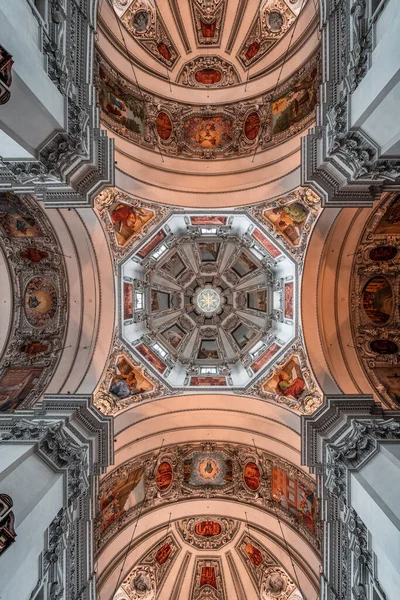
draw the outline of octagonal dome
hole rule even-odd
[[[297,311],[285,312],[285,295],[290,294],[291,300],[297,297],[298,265],[291,257],[286,248],[254,222],[249,214],[230,211],[220,214],[184,213],[180,211],[171,213],[168,219],[121,262],[119,269],[121,292],[121,330],[122,340],[155,377],[171,390],[193,388],[206,390],[210,388],[229,389],[247,389],[267,371],[298,339]]]

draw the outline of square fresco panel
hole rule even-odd
[[[0,225],[6,235],[13,238],[29,238],[42,236],[42,233],[35,219],[30,211],[23,201],[16,195],[9,192],[0,192]]]
[[[115,374],[111,381],[109,392],[117,399],[125,399],[131,396],[152,391],[154,386],[150,382],[143,374],[140,368],[131,364],[125,357],[119,357],[116,365]]]
[[[177,324],[173,324],[163,331],[161,334],[168,343],[176,350],[181,344],[187,333],[181,329]]]
[[[256,264],[245,254],[241,253],[232,266],[233,271],[240,277],[242,278],[249,274],[253,272],[258,268]]]
[[[133,318],[133,285],[124,281],[123,286],[124,308],[124,318],[125,320]]]
[[[28,395],[35,387],[38,382],[43,371],[43,368],[13,368],[6,369],[0,379],[0,412],[12,412],[21,406]]]
[[[274,343],[258,358],[254,362],[251,366],[254,373],[258,372],[261,368],[265,366],[274,355],[280,350],[280,346],[278,344]]]
[[[251,329],[245,324],[241,324],[231,332],[231,334],[236,342],[240,349],[242,349],[256,336],[256,332]]]
[[[227,459],[224,454],[217,452],[203,453],[205,452],[195,452],[184,460],[184,484],[191,486],[213,486],[220,487],[232,482],[232,474],[233,468],[231,459]]]
[[[252,236],[256,241],[260,243],[261,246],[274,258],[276,258],[281,255],[281,253],[276,246],[272,244],[267,237],[262,234],[258,229],[255,229],[252,234]]]
[[[257,290],[247,293],[247,305],[249,309],[258,310],[256,311],[266,312],[267,308],[267,293],[265,289],[263,290]]]
[[[198,353],[198,359],[219,359],[219,355],[218,348],[216,340],[201,340],[201,342]]]
[[[285,283],[284,294],[284,314],[285,318],[289,319],[293,319],[293,299],[294,283],[292,282],[287,282],[289,283]]]
[[[186,270],[186,266],[177,252],[168,258],[167,262],[161,268],[172,277],[177,278]]]
[[[144,226],[152,221],[155,217],[155,213],[150,210],[132,206],[122,202],[117,201],[112,204],[109,210],[110,217],[115,233],[117,241],[120,246],[124,246],[127,244],[141,232]]]
[[[166,370],[166,366],[157,355],[144,344],[141,344],[135,348],[143,357],[147,359],[150,364],[159,372],[162,374]]]
[[[281,468],[274,466],[272,468],[272,497],[274,501],[278,503],[301,521],[315,534],[316,529],[316,523],[317,501],[314,491]]]
[[[265,391],[284,396],[293,399],[299,399],[306,389],[306,385],[303,377],[301,371],[297,357],[294,357],[288,361],[283,368],[279,371],[265,383],[263,387]]]
[[[157,312],[165,310],[170,308],[170,294],[162,291],[151,289],[151,309],[153,312]]]
[[[100,529],[102,533],[112,523],[120,517],[122,513],[143,501],[145,496],[143,475],[144,471],[144,467],[138,467],[116,482],[112,488],[99,497],[101,521]]]
[[[137,252],[137,255],[141,258],[145,258],[151,251],[155,249],[166,236],[166,233],[162,230],[160,230],[154,237]]]
[[[295,246],[299,244],[301,235],[309,213],[308,209],[304,207],[301,203],[295,202],[294,203],[264,211],[262,217],[265,221],[273,224],[283,235],[291,245]]]
[[[200,257],[201,262],[214,262],[217,260],[221,244],[214,242],[199,242],[198,245]]]

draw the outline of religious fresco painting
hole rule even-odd
[[[36,386],[43,372],[43,368],[36,368],[32,367],[20,368],[9,367],[0,377],[0,412],[13,412],[17,409],[22,407],[29,394]]]
[[[144,258],[159,245],[162,240],[166,237],[166,233],[162,230],[160,230],[151,240],[140,249],[137,253],[138,256],[143,259]]]
[[[172,481],[173,475],[173,471],[172,466],[168,461],[164,461],[159,464],[157,469],[156,476],[156,480],[157,486],[160,491],[166,491],[170,486]]]
[[[376,234],[389,234],[400,235],[400,194],[397,194],[386,210],[385,213],[380,220],[377,225],[375,231]]]
[[[206,521],[201,521],[195,524],[195,528],[194,529],[196,534],[202,537],[213,537],[217,536],[221,533],[222,529],[220,523],[209,520],[204,520]]]
[[[161,375],[165,371],[167,367],[157,355],[150,349],[144,344],[141,344],[136,347],[136,349]]]
[[[190,381],[190,385],[194,387],[223,387],[227,385],[226,378],[224,377],[217,377],[206,376],[202,377],[191,377]]]
[[[362,305],[368,320],[377,325],[383,325],[388,322],[392,314],[394,305],[392,288],[388,280],[382,276],[376,276],[368,281],[363,290],[362,297]]]
[[[294,311],[293,301],[294,283],[292,282],[286,282],[284,289],[284,317],[288,319],[293,319]]]
[[[43,327],[55,317],[58,306],[57,292],[53,284],[49,279],[42,277],[33,277],[28,283],[25,289],[24,298],[24,306],[26,318],[30,325],[38,328]]]
[[[285,470],[277,466],[272,466],[272,497],[274,501],[278,503],[305,524],[308,529],[314,533],[316,530],[316,523],[317,501],[314,491],[305,484],[298,480]]]
[[[252,340],[256,337],[257,333],[253,329],[242,323],[232,331],[231,334],[239,348],[242,349]]]
[[[270,255],[274,258],[276,258],[281,255],[281,252],[260,230],[256,229],[252,232],[252,236],[264,249],[268,251]]]
[[[129,472],[123,477],[117,481],[105,492],[101,495],[99,500],[101,521],[100,526],[101,533],[105,531],[109,525],[118,519],[122,513],[127,511],[144,500],[145,495],[144,488],[143,467],[139,467]]]
[[[255,462],[251,461],[245,465],[243,472],[243,477],[245,482],[247,486],[250,490],[255,491],[260,487],[261,481],[261,475],[260,470],[258,466]]]
[[[159,312],[170,308],[170,294],[168,293],[153,289],[151,289],[151,308],[152,312]]]
[[[181,344],[186,336],[186,332],[177,324],[173,324],[163,331],[161,334],[164,338],[174,349],[178,349]]]
[[[213,566],[203,566],[201,570],[200,583],[200,588],[206,585],[213,587],[215,589],[217,589],[217,583],[215,569]]]
[[[242,252],[238,257],[231,267],[234,272],[241,278],[242,278],[257,270],[258,267],[255,262],[251,259],[244,253]]]
[[[221,244],[216,242],[199,242],[197,245],[199,250],[200,258],[201,262],[214,262],[217,260]]]
[[[252,363],[251,367],[254,373],[256,373],[265,366],[276,353],[280,350],[280,346],[274,342],[263,354]]]
[[[156,120],[156,130],[161,140],[166,141],[171,137],[173,127],[171,120],[169,116],[166,112],[162,111],[158,113]]]
[[[13,238],[33,238],[42,236],[41,230],[30,210],[22,200],[15,194],[8,192],[0,192],[0,225],[6,235]]]
[[[219,353],[217,343],[215,339],[213,340],[201,340],[197,358],[200,359],[214,359],[219,360]]]
[[[260,116],[257,112],[253,111],[246,118],[244,125],[244,131],[245,135],[248,140],[252,141],[256,139],[260,131],[261,125],[261,121]]]
[[[109,210],[110,217],[115,233],[118,244],[122,247],[126,245],[141,232],[144,226],[149,224],[155,217],[155,213],[151,210],[138,207],[135,207],[123,202],[116,201],[111,206]]]
[[[210,486],[221,487],[232,482],[233,474],[233,465],[232,460],[228,458],[222,453],[213,451],[209,453],[199,452],[194,452],[184,460],[184,483],[192,487],[203,486]]]
[[[124,281],[123,286],[123,304],[124,320],[133,319],[133,288],[132,284]]]
[[[167,542],[161,546],[158,550],[156,554],[155,559],[159,565],[163,565],[168,559],[171,555],[173,551],[171,545]]]
[[[399,351],[398,345],[391,340],[385,339],[381,339],[379,340],[374,340],[370,342],[370,347],[371,351],[377,354],[382,355],[390,355],[397,354]]]
[[[264,383],[263,388],[266,392],[277,394],[297,401],[307,389],[306,384],[302,375],[298,359],[297,357],[292,357],[287,363],[270,378]]]
[[[185,270],[186,266],[183,261],[179,254],[176,252],[170,256],[167,261],[162,267],[163,271],[164,271],[169,275],[175,279],[179,277]]]
[[[206,86],[210,85],[214,85],[220,82],[222,78],[222,74],[220,70],[215,68],[209,67],[211,68],[205,68],[197,70],[195,74],[195,78],[197,82],[201,84]]]
[[[317,68],[315,68],[308,76],[298,83],[294,84],[290,90],[272,103],[272,131],[273,135],[281,133],[300,122],[314,110],[317,102]]]
[[[109,118],[117,124],[122,126],[131,132],[140,136],[144,136],[144,120],[145,114],[143,104],[141,100],[118,85],[116,81],[104,70],[100,67],[99,71],[98,92],[99,103],[102,110]]]
[[[222,226],[226,225],[227,221],[227,217],[223,216],[211,216],[202,215],[198,216],[191,216],[190,218],[192,226]]]
[[[382,367],[375,367],[374,371],[378,379],[380,384],[385,388],[386,392],[390,398],[394,401],[397,406],[400,406],[400,367],[393,365],[394,366]]]
[[[261,290],[255,290],[247,293],[247,307],[250,309],[260,311],[265,313],[267,309],[267,289]]]
[[[122,355],[117,361],[115,372],[115,376],[112,378],[109,390],[111,394],[120,400],[125,399],[140,394],[151,392],[155,386],[146,378],[141,367],[134,366]]]
[[[278,207],[264,211],[262,217],[265,221],[270,223],[276,227],[278,231],[280,231],[291,245],[297,246],[299,244],[301,235],[309,213],[308,209],[298,202],[296,202],[280,207]]]
[[[183,129],[183,139],[186,144],[195,151],[201,149],[211,149],[215,148],[222,149],[232,142],[233,136],[233,122],[225,117],[194,117],[185,122]]]
[[[392,260],[397,256],[398,250],[395,246],[389,245],[380,245],[382,246],[377,246],[371,249],[369,253],[369,257],[372,261],[377,262],[386,262]]]
[[[41,263],[43,261],[49,258],[49,253],[38,248],[31,246],[23,250],[19,253],[20,258],[35,264]]]
[[[28,357],[33,358],[37,356],[46,352],[49,348],[49,344],[45,344],[38,340],[33,340],[23,344],[20,347],[20,352],[26,354]]]
[[[251,541],[247,541],[243,543],[243,549],[246,555],[252,564],[256,567],[260,566],[263,561],[263,557],[262,553],[259,548],[257,548]]]

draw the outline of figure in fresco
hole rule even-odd
[[[260,471],[258,465],[253,462],[248,462],[245,466],[243,473],[243,476],[246,484],[251,490],[255,491],[260,487],[261,477]]]
[[[291,376],[284,371],[282,371],[278,377],[279,380],[276,391],[280,394],[284,396],[292,396],[297,399],[300,397],[305,387],[304,381],[300,378]]]
[[[245,545],[244,549],[249,559],[252,563],[254,566],[258,566],[262,563],[262,559],[263,560],[261,551],[252,544],[249,542]]]
[[[294,203],[281,207],[277,207],[273,209],[265,211],[264,216],[267,220],[273,223],[288,239],[292,244],[297,245],[300,240],[300,236],[309,213],[307,209],[300,203],[294,201]]]
[[[32,341],[32,342],[24,344],[20,347],[20,351],[30,357],[34,357],[42,353],[47,351],[49,345],[43,344],[39,341]]]
[[[125,399],[131,396],[141,394],[152,390],[153,387],[149,381],[140,373],[138,369],[133,367],[124,357],[119,357],[116,367],[116,373],[113,379],[112,379],[109,391],[120,400]]]
[[[139,467],[129,473],[115,484],[106,494],[100,497],[100,507],[102,516],[101,523],[101,530],[102,532],[121,515],[123,511],[127,510],[138,503],[141,497],[140,493],[136,489],[141,481],[144,471],[144,467]]]
[[[196,523],[195,528],[195,533],[203,537],[213,537],[219,535],[221,532],[221,526],[218,522],[208,521],[203,521],[199,523]]]
[[[160,42],[157,46],[158,53],[163,57],[166,62],[170,63],[172,58],[172,54],[170,49],[169,48],[164,42]]]
[[[170,463],[165,461],[159,464],[157,471],[156,478],[157,486],[159,490],[164,491],[169,487],[172,481],[172,467]]]
[[[21,198],[9,192],[2,192],[0,195],[0,223],[8,236],[13,237],[37,237],[42,235],[41,231],[30,211]]]
[[[169,543],[167,542],[157,551],[156,558],[157,562],[161,565],[165,563],[171,554],[172,553],[172,549]]]
[[[121,203],[109,213],[113,222],[113,223],[119,226],[119,229],[123,227],[133,228],[139,220],[141,225],[143,222],[143,217],[147,217],[147,211]]]
[[[25,250],[20,252],[20,257],[34,263],[38,263],[45,259],[49,256],[48,252],[46,252],[34,247],[29,247]]]

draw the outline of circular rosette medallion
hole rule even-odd
[[[201,477],[205,480],[213,480],[218,476],[220,472],[220,468],[217,463],[213,458],[209,457],[199,463],[199,473]]]
[[[219,308],[221,301],[219,294],[213,289],[203,289],[199,294],[197,298],[197,304],[200,309],[204,312],[209,313],[213,312]]]

